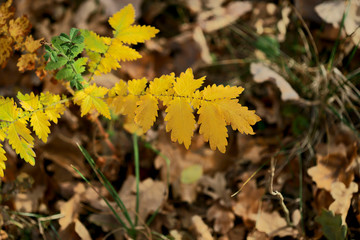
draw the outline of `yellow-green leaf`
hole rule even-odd
[[[105,95],[108,91],[108,89],[104,87],[98,87],[94,84],[82,90],[76,92],[74,98],[74,102],[79,105],[80,105],[81,111],[81,116],[83,116],[88,113],[91,109],[95,109],[101,114],[107,118],[109,119],[111,118],[109,109],[108,105],[104,102],[104,97]]]
[[[166,110],[167,114],[165,118],[166,124],[166,131],[171,131],[171,140],[175,142],[177,140],[180,144],[184,143],[185,147],[188,149],[191,143],[191,139],[196,126],[195,127],[195,122],[194,118],[193,111],[189,103],[183,98],[177,97],[170,101]]]
[[[136,50],[131,48],[127,46],[122,45],[121,41],[117,39],[114,39],[111,44],[108,50],[108,53],[118,61],[130,61],[135,60],[142,57]]]
[[[129,4],[123,8],[118,12],[113,15],[113,16],[109,18],[109,21],[108,21],[110,25],[115,31],[114,30],[114,34],[116,37],[116,33],[128,27],[135,22],[135,11],[134,7],[130,4]]]
[[[194,183],[200,179],[202,177],[203,173],[203,169],[201,165],[197,164],[196,164],[182,170],[180,179],[182,183],[186,184],[190,184]]]
[[[6,168],[5,162],[7,159],[5,155],[6,152],[5,151],[3,148],[3,146],[0,142],[0,177],[4,177],[4,171]]]
[[[47,138],[49,133],[50,133],[50,127],[49,129],[50,124],[47,116],[44,112],[40,111],[35,111],[37,112],[32,113],[30,120],[30,124],[33,128],[34,131],[39,138],[40,139],[45,143],[47,142]]]
[[[116,33],[116,39],[117,39],[127,44],[133,44],[142,43],[154,37],[159,31],[159,30],[151,26],[141,26],[137,25],[135,26],[131,26]]]

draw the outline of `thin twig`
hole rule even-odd
[[[293,226],[293,224],[291,223],[289,211],[284,202],[284,198],[280,192],[276,191],[274,191],[273,186],[273,181],[275,172],[274,159],[275,158],[271,158],[271,165],[270,186],[270,192],[273,196],[277,196],[279,198],[281,206],[285,214],[286,221],[288,226]]]

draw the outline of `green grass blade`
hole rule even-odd
[[[124,228],[127,232],[129,232],[129,228],[127,226],[119,216],[118,214],[105,197],[104,197],[97,191],[95,189],[91,183],[88,180],[76,167],[72,165],[72,167],[82,178],[86,183],[94,189],[94,190],[105,202],[114,215],[115,217]]]
[[[93,170],[97,175],[98,177],[102,182],[105,187],[113,198],[116,203],[121,210],[127,220],[132,228],[134,228],[134,225],[128,212],[124,204],[118,195],[117,191],[114,189],[112,185],[104,175],[96,166],[94,161],[90,155],[82,146],[78,145],[79,148],[83,154]]]

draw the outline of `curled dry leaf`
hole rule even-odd
[[[329,210],[336,214],[341,214],[342,222],[344,225],[346,221],[346,217],[350,206],[352,197],[354,192],[355,194],[358,190],[358,184],[354,182],[350,183],[348,189],[343,182],[334,182],[331,186],[331,192],[330,192],[335,201],[329,206]]]
[[[255,82],[260,83],[270,80],[275,82],[276,85],[279,89],[281,93],[281,98],[283,101],[290,100],[297,100],[299,99],[299,95],[297,93],[285,79],[267,66],[261,63],[251,63],[250,68],[251,73],[253,74],[254,80]]]

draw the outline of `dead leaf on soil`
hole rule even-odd
[[[208,209],[207,214],[207,218],[209,221],[216,220],[214,221],[214,225],[213,227],[215,232],[223,234],[225,234],[231,229],[235,226],[234,225],[235,216],[233,212],[227,208],[224,207],[219,204],[214,204]]]
[[[286,220],[282,217],[281,218],[280,214],[276,211],[270,213],[266,212],[260,212],[260,213],[257,219],[256,225],[256,229],[262,232],[264,232],[270,237],[278,236],[280,237],[291,236],[295,237],[298,233],[299,232],[295,229],[287,226]]]
[[[14,201],[16,211],[29,212],[37,212],[39,209],[40,201],[43,199],[46,188],[46,186],[44,185],[39,185],[30,191],[25,193],[17,193]]]
[[[317,155],[317,165],[308,169],[308,173],[316,184],[318,188],[322,188],[330,192],[332,183],[339,181],[343,183],[348,186],[352,182],[354,178],[354,172],[353,174],[352,164],[355,158],[354,157],[348,158],[342,153],[332,153],[324,156],[320,155]]]
[[[233,203],[233,210],[236,215],[241,217],[246,225],[251,227],[256,220],[257,218],[257,215],[261,201],[262,198],[265,193],[265,188],[257,188],[255,180],[250,180],[244,187],[241,192],[237,195],[236,200],[237,201]]]
[[[250,68],[251,73],[253,74],[254,80],[255,82],[260,83],[270,80],[270,81],[274,81],[276,85],[279,89],[281,93],[281,98],[283,101],[290,100],[298,100],[299,96],[287,81],[280,75],[271,69],[267,66],[261,63],[251,63]]]
[[[215,31],[223,28],[229,25],[234,22],[240,17],[251,10],[252,10],[252,3],[248,1],[235,1],[229,3],[224,7],[217,7],[209,11],[205,11],[201,12],[198,16],[198,22],[201,28],[207,33]]]
[[[346,219],[348,211],[350,207],[352,196],[353,198],[353,193],[359,192],[358,191],[358,184],[354,182],[351,182],[348,188],[346,188],[345,184],[341,182],[333,182],[331,186],[331,192],[330,192],[335,201],[329,206],[329,210],[336,214],[341,214],[342,222],[344,224],[346,223]]]
[[[196,215],[191,218],[191,220],[193,225],[198,235],[198,240],[213,240],[213,238],[211,234],[210,229],[204,222],[200,216]]]

